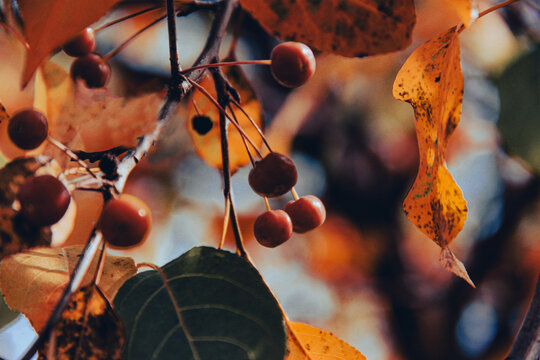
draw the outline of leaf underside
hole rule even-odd
[[[247,261],[232,253],[207,247],[196,247],[162,267],[174,299],[172,299],[162,277],[156,270],[141,273],[127,281],[117,294],[114,303],[126,327],[127,338],[124,359],[186,359],[217,360],[221,359],[282,360],[285,352],[285,334],[282,315],[275,300],[259,274]]]

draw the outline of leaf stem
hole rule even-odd
[[[235,61],[231,61],[219,62],[208,64],[193,66],[181,71],[182,74],[185,74],[195,70],[207,69],[226,66],[245,65],[271,65],[271,60],[253,60]]]
[[[486,10],[479,13],[478,18],[480,18],[490,13],[503,7],[504,7],[521,0],[507,0],[492,7]]]

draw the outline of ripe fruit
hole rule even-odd
[[[258,216],[254,224],[254,236],[259,243],[264,246],[273,248],[285,242],[291,237],[293,226],[290,218],[284,210],[269,210]]]
[[[99,222],[98,227],[106,241],[113,247],[118,248],[127,248],[135,246],[141,243],[145,239],[149,232],[151,224],[151,214],[146,204],[136,197],[131,195],[123,194],[121,196],[108,202],[104,208]]]
[[[80,78],[85,81],[87,88],[100,88],[106,85],[110,77],[111,70],[109,64],[102,62],[101,56],[97,54],[91,53],[85,56],[78,58],[72,63],[70,71],[71,76],[74,80]]]
[[[46,117],[38,111],[31,109],[27,109],[17,113],[9,120],[8,129],[8,134],[10,139],[15,145],[24,150],[31,150],[39,147],[48,136],[48,122]]]
[[[271,152],[261,160],[255,163],[249,174],[248,179],[249,183],[253,190],[262,196],[270,197],[274,197],[282,195],[291,190],[297,181],[297,172],[296,167],[291,159],[284,155],[275,152]]]
[[[19,189],[16,198],[20,203],[21,206],[20,213],[32,223],[38,226],[49,226],[59,221],[63,216],[68,208],[71,198],[69,193],[61,181],[55,177],[50,175],[33,176],[25,182]]]
[[[271,72],[275,79],[282,85],[288,87],[297,87],[305,83],[315,72],[316,64],[314,54],[308,46],[299,42],[284,42],[273,48],[271,55]]]
[[[68,42],[64,44],[63,49],[65,53],[73,57],[81,57],[86,55],[92,52],[95,48],[96,43],[95,39],[95,35],[93,29],[88,27]]]
[[[288,202],[285,207],[285,211],[290,216],[293,226],[293,231],[297,233],[304,233],[314,229],[322,224],[326,217],[326,211],[324,205],[320,199],[312,195],[308,195],[297,200]]]

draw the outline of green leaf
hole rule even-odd
[[[498,125],[505,145],[509,151],[521,157],[529,163],[536,172],[540,172],[540,123],[539,119],[540,109],[540,46],[537,49],[519,59],[505,70],[498,80],[498,84],[501,101],[501,107]]]
[[[124,323],[127,337],[124,359],[147,359],[218,360],[223,359],[282,360],[285,354],[286,340],[282,314],[276,301],[257,271],[248,261],[232,253],[207,247],[196,247],[161,268],[174,299],[171,296],[162,276],[155,270],[141,273],[128,280],[119,291],[113,302]]]

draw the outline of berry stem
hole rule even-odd
[[[166,18],[166,16],[161,16],[161,17],[153,21],[144,27],[140,29],[116,48],[111,51],[102,58],[102,63],[106,63],[113,57],[121,51],[128,45],[136,38],[145,31],[153,26],[157,24]]]
[[[63,152],[69,157],[83,167],[93,178],[98,179],[98,176],[92,172],[88,165],[81,160],[73,151],[58,141],[49,136],[47,139],[52,145],[56,147]]]
[[[250,162],[253,167],[255,164],[253,157],[246,141],[244,137],[242,135],[241,138],[247,153],[250,159]],[[230,104],[228,104],[228,108],[235,121],[238,123],[238,120]]]
[[[130,19],[135,17],[152,11],[161,9],[161,6],[155,6],[127,15],[117,19],[109,22],[93,30],[96,33],[116,24]]]
[[[245,115],[260,135],[265,145],[271,153],[272,152],[273,152],[264,134],[260,128],[255,122],[253,119],[243,108],[235,99],[231,98],[231,102]]]
[[[267,211],[271,211],[271,208],[267,197],[265,195],[263,198],[265,205]]]
[[[248,142],[253,148],[256,152],[260,159],[262,155],[257,147],[249,137],[244,131],[239,124],[234,121],[234,120],[225,110],[211,94],[203,87],[197,83],[188,78],[187,77],[188,82],[189,82],[202,93],[220,110],[220,114],[223,114],[236,128],[240,133]]]
[[[230,61],[213,63],[209,64],[199,65],[188,68],[181,71],[182,74],[185,74],[195,70],[215,68],[224,66],[245,65],[271,65],[271,60],[254,60],[234,61]]]
[[[299,197],[294,187],[291,189],[291,193],[295,201],[299,200]]]
[[[230,218],[230,198],[226,196],[225,201],[225,207],[223,223],[222,234],[218,247],[218,249],[222,249],[224,245],[226,238],[227,231]]]

